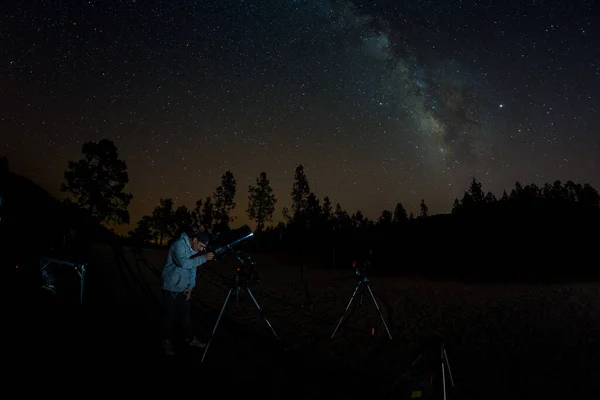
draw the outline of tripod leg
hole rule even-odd
[[[83,304],[84,291],[85,283],[85,277],[86,271],[85,266],[83,266],[81,271],[80,290],[80,304]]]
[[[331,339],[333,339],[342,322],[344,317],[346,314],[356,295],[361,287],[361,282],[359,282],[356,287],[354,292],[349,301],[334,331],[330,338]]]
[[[392,339],[392,336],[390,332],[386,322],[382,313],[377,302],[371,289],[369,285],[367,283],[367,287],[371,296],[372,299],[376,307],[383,322],[385,328],[387,332],[390,339]]]
[[[273,334],[276,338],[278,340],[280,340],[273,327],[264,314],[264,313],[254,296],[249,287],[246,287],[246,289],[252,299],[258,310],[261,315],[271,330]]]
[[[219,314],[213,330],[210,338],[204,350],[203,355],[201,360],[201,364],[204,360],[212,340],[218,327],[218,325],[221,319],[225,309],[228,303],[228,301],[231,295],[233,288],[231,288],[228,293]]]
[[[445,400],[447,399],[446,386],[445,370],[443,360],[441,364],[442,380],[442,385],[443,399]]]
[[[362,307],[363,303],[364,287],[361,287],[360,294],[360,301],[359,303]]]
[[[455,386],[450,366],[447,354],[445,347],[443,347],[443,359],[444,359],[450,380],[450,383],[453,388]]]

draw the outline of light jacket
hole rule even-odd
[[[188,289],[193,289],[196,282],[196,271],[197,267],[205,263],[207,259],[202,255],[190,258],[198,253],[190,246],[189,238],[186,233],[182,233],[179,239],[173,242],[170,246],[166,262],[161,275],[161,285],[162,289],[174,292],[182,292]]]

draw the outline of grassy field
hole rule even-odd
[[[390,340],[369,295],[363,296],[363,304],[352,308],[345,324],[334,339],[330,337],[356,286],[353,268],[333,270],[311,265],[301,265],[293,259],[280,255],[257,256],[261,281],[250,288],[281,340],[276,339],[246,293],[233,294],[204,363],[200,364],[202,353],[188,350],[170,359],[162,357],[158,334],[160,319],[159,276],[167,251],[146,249],[140,252],[125,248],[96,245],[89,250],[90,263],[85,307],[67,314],[43,314],[44,321],[63,318],[63,324],[51,323],[63,351],[69,346],[79,346],[71,361],[100,363],[112,359],[149,369],[175,372],[184,367],[186,372],[197,371],[197,382],[205,387],[215,385],[229,393],[256,395],[271,398],[374,398],[383,394],[413,360],[421,343],[433,333],[444,337],[454,379],[467,398],[498,399],[595,398],[599,390],[600,362],[600,292],[598,283],[542,284],[481,284],[379,276],[374,272],[370,284],[394,338]],[[200,338],[208,340],[238,265],[231,259],[214,262],[199,270],[193,301],[194,323]],[[62,334],[74,312],[81,318],[76,328],[86,340],[65,339]],[[94,346],[86,346],[93,338]]]

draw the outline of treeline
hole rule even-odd
[[[557,181],[542,185],[516,183],[514,187],[499,198],[484,190],[481,183],[474,179],[461,198],[455,200],[451,213],[430,216],[425,201],[421,201],[421,214],[416,217],[408,215],[400,202],[393,210],[384,210],[376,222],[363,218],[359,212],[349,215],[339,208],[333,212],[326,201],[320,206],[312,199],[313,207],[306,206],[305,212],[296,215],[288,223],[269,232],[269,241],[273,249],[283,248],[294,252],[301,258],[315,258],[325,261],[326,265],[348,266],[353,259],[364,257],[370,249],[378,271],[387,273],[420,274],[431,276],[518,279],[524,278],[590,276],[597,274],[597,248],[600,241],[600,195],[592,185]],[[304,204],[309,205],[308,195]]]
[[[376,220],[367,219],[360,210],[349,212],[326,196],[320,198],[312,191],[303,166],[298,164],[291,187],[291,208],[283,207],[283,221],[270,227],[277,201],[265,172],[261,173],[254,184],[248,187],[246,213],[254,223],[261,251],[283,251],[295,253],[300,260],[317,260],[329,265],[347,265],[348,261],[370,250],[378,260],[379,270],[416,271],[440,274],[462,272],[466,275],[530,271],[549,270],[548,262],[584,263],[576,257],[586,255],[599,243],[600,195],[590,184],[557,181],[540,185],[518,183],[499,198],[484,189],[475,178],[461,198],[454,199],[452,213],[430,216],[425,199],[421,200],[419,215],[412,215],[399,200],[393,210],[384,209]],[[73,194],[78,204],[85,208],[101,222],[129,223],[127,208],[133,196],[123,191],[128,180],[126,164],[119,160],[115,145],[106,139],[97,143],[86,143],[83,148],[85,158],[78,162],[70,162],[65,177],[67,182],[62,189]],[[128,236],[139,245],[151,243],[164,244],[195,224],[210,233],[221,232],[231,229],[234,219],[232,215],[239,196],[236,179],[231,171],[226,171],[221,178],[221,183],[210,196],[198,199],[192,208],[175,204],[171,198],[162,198],[150,215],[141,218]]]
[[[317,231],[331,229],[338,231],[348,228],[362,228],[415,219],[413,213],[409,214],[399,201],[393,211],[384,210],[378,220],[367,219],[359,209],[350,215],[338,202],[334,206],[327,195],[321,201],[311,189],[303,165],[298,165],[295,170],[294,180],[291,190],[291,208],[284,207],[282,211],[283,221],[274,226],[266,226],[272,221],[277,200],[270,185],[266,172],[262,172],[256,180],[256,184],[248,187],[247,207],[245,211],[248,217],[256,223],[256,233],[260,236],[282,236],[284,232],[290,232],[300,229],[304,231]],[[178,236],[183,231],[194,225],[212,234],[231,230],[231,223],[236,219],[231,215],[237,204],[236,200],[237,184],[232,171],[226,171],[221,179],[221,183],[211,196],[197,200],[192,210],[185,205],[176,206],[172,198],[161,198],[151,214],[144,216],[138,221],[135,229],[129,232],[129,237],[143,244],[156,243],[161,246],[167,240]],[[419,217],[428,217],[428,207],[422,199]]]

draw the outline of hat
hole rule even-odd
[[[205,243],[205,244],[209,242],[210,238],[209,237],[205,232],[201,231],[198,231],[194,232],[188,233],[188,237],[193,238],[197,238],[200,242]]]

